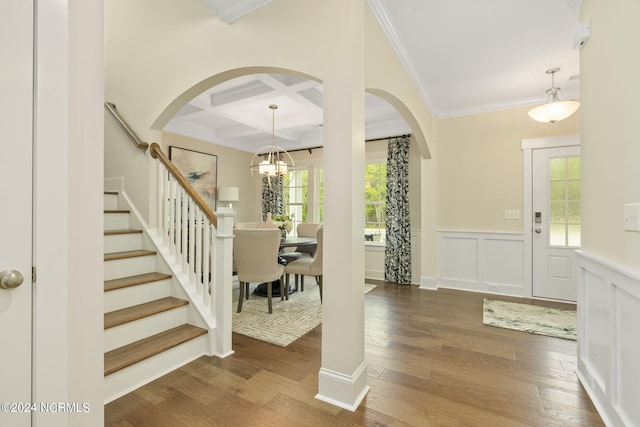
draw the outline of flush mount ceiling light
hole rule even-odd
[[[275,145],[275,111],[279,106],[272,104],[268,106],[272,111],[272,144],[262,148],[255,153],[252,159],[250,167],[252,175],[257,182],[262,183],[266,177],[270,185],[273,178],[281,177],[286,174],[295,170],[295,166],[291,155],[284,149]]]
[[[546,71],[547,74],[551,74],[552,83],[552,87],[546,91],[547,97],[546,103],[532,109],[528,112],[529,116],[533,119],[540,122],[554,123],[567,118],[577,111],[580,105],[580,103],[576,101],[560,101],[558,97],[559,88],[555,87],[554,82],[554,74],[561,69],[556,67]]]

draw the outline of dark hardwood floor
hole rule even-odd
[[[315,399],[321,352],[321,325],[285,349],[236,334],[232,337],[235,354],[225,359],[203,357],[105,406],[105,425],[110,426],[497,426],[600,426],[604,424],[575,375],[576,359],[576,342],[496,328],[482,325],[483,297],[527,303],[533,301],[448,290],[428,291],[417,287],[379,283],[377,288],[365,297],[365,351],[371,390],[356,412],[346,411]],[[575,306],[534,300],[534,304],[564,308]]]

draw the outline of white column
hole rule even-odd
[[[319,390],[317,398],[354,412],[369,389],[366,378],[366,364],[364,360],[364,237],[363,233],[364,203],[364,36],[365,0],[352,0],[339,12],[349,14],[349,18],[341,21],[351,24],[346,28],[341,28],[345,33],[344,44],[336,48],[335,55],[341,55],[342,66],[334,70],[324,81],[324,156],[323,165],[325,172],[324,263],[323,270],[324,280],[322,342],[322,364],[319,374]]]
[[[232,262],[233,223],[235,214],[232,208],[220,207],[216,212],[218,224],[214,241],[215,267],[214,271],[215,295],[215,306],[211,307],[215,311],[216,323],[215,342],[212,341],[211,353],[222,358],[226,357],[234,353],[232,349]]]

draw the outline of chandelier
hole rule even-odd
[[[547,74],[551,74],[552,87],[546,91],[547,97],[546,103],[532,109],[528,112],[529,116],[533,119],[540,122],[554,123],[567,118],[577,111],[580,105],[580,103],[576,101],[560,101],[558,97],[559,88],[555,87],[554,82],[554,74],[561,69],[556,67],[546,71]]]
[[[284,149],[275,145],[275,111],[279,106],[272,104],[268,106],[272,111],[272,145],[261,148],[257,151],[252,158],[250,167],[252,175],[257,182],[262,183],[266,177],[271,186],[271,179],[284,176],[289,172],[295,171],[295,166],[291,155]]]

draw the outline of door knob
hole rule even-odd
[[[23,275],[19,271],[15,270],[5,270],[0,273],[0,289],[10,289],[15,288],[19,286],[23,283],[24,279]]]
[[[540,229],[542,228],[536,228],[534,231],[539,234],[539,232],[540,234],[542,230]]]

